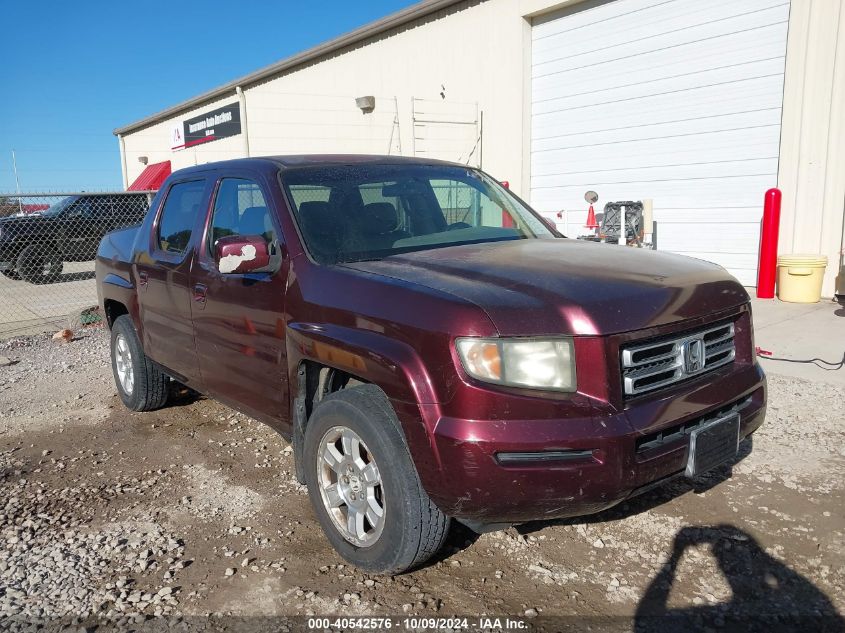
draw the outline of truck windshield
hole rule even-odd
[[[379,259],[400,253],[474,243],[556,237],[542,221],[498,183],[475,169],[444,165],[377,165],[336,165],[288,169],[282,173],[282,182],[293,208],[296,220],[309,252],[318,262],[328,264]]]

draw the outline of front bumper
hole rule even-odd
[[[478,523],[515,523],[588,514],[604,510],[664,480],[685,471],[689,436],[676,430],[731,407],[738,407],[741,418],[740,437],[746,438],[764,422],[766,403],[766,380],[761,368],[757,364],[733,366],[713,372],[704,380],[639,404],[633,402],[616,412],[597,402],[590,414],[553,420],[472,420],[441,416],[436,404],[420,406],[424,424],[432,429],[436,463],[417,463],[423,484],[432,500],[449,516]],[[552,452],[550,460],[502,461],[502,453],[535,454]]]

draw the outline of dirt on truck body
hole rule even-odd
[[[455,520],[479,534],[537,520],[558,519],[603,511],[675,478],[699,476],[736,457],[740,442],[761,427],[766,411],[766,382],[754,352],[749,298],[742,286],[719,266],[688,257],[567,240],[513,194],[481,171],[450,163],[391,157],[313,156],[237,160],[181,170],[167,179],[141,226],[108,234],[100,244],[96,265],[98,291],[111,333],[111,357],[116,384],[124,405],[135,411],[157,410],[166,404],[171,380],[207,395],[271,426],[292,442],[297,479],[307,486],[315,513],[332,547],[362,571],[397,573],[419,566],[438,553]]]

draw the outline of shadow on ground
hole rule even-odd
[[[53,276],[46,280],[40,283],[40,285],[52,285],[76,281],[94,279],[96,274],[94,270],[90,271],[84,271],[65,273],[59,275]]]
[[[760,631],[775,633],[782,631],[845,631],[845,622],[826,595],[805,577],[769,555],[751,535],[731,525],[685,527],[676,534],[671,556],[650,584],[637,607],[634,630],[667,633],[707,630],[711,627],[725,630]],[[686,550],[701,545],[708,545],[733,594],[728,601],[715,604],[673,607],[669,605],[671,589],[676,579],[679,564]]]
[[[83,271],[63,273],[58,275],[54,275],[32,282],[26,282],[34,285],[45,286],[77,281],[84,280],[94,279],[96,275],[95,271],[92,270],[88,271]],[[22,281],[20,275],[15,271],[3,271],[3,275],[7,278],[14,281]]]

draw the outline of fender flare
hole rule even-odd
[[[391,401],[413,406],[436,403],[437,399],[428,373],[418,353],[408,344],[374,331],[348,328],[334,325],[295,323],[289,325],[286,340],[291,400],[292,443],[294,451],[297,479],[304,482],[304,467],[301,460],[305,429],[309,412],[306,405],[307,375],[304,364],[309,361],[324,366],[343,371],[361,380],[379,386]],[[411,454],[414,459],[439,459],[431,452],[433,447],[428,430],[420,416],[398,415]]]
[[[123,305],[126,309],[133,322],[143,348],[143,328],[139,314],[138,298],[135,286],[130,279],[115,273],[106,273],[102,279],[102,283],[98,285],[99,302],[106,316],[106,303],[112,301]]]

